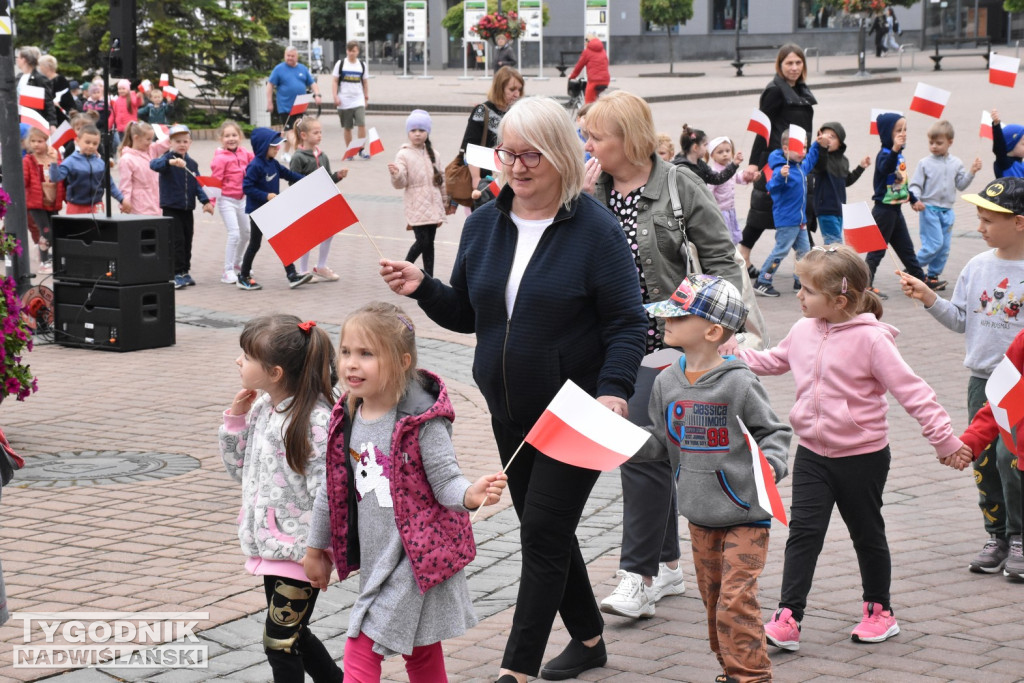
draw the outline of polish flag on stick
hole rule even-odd
[[[465,161],[467,165],[485,169],[497,172],[500,170],[497,155],[495,149],[478,145],[468,142],[465,153]]]
[[[492,179],[487,188],[496,198],[500,192],[500,187],[497,181]]]
[[[352,141],[343,156],[343,160],[351,159],[357,156],[362,149],[366,141],[365,139],[359,138]]]
[[[756,108],[752,113],[746,129],[762,137],[766,143],[770,140],[771,123],[769,118],[766,114]]]
[[[384,148],[375,127],[368,130],[368,152],[371,157],[384,152]]]
[[[164,124],[153,124],[156,141],[159,142],[169,139],[169,127]]]
[[[950,98],[951,92],[920,82],[917,85],[913,99],[909,109],[935,118],[941,118],[943,110]]]
[[[768,163],[766,163],[761,170],[761,171],[765,178],[766,182],[770,181],[773,176],[773,172]]]
[[[986,110],[982,111],[979,137],[991,140],[993,139],[993,133],[992,129],[993,123],[991,113]]]
[[[289,112],[289,116],[295,116],[303,114],[314,100],[314,95],[306,93],[308,94],[297,95]]]
[[[195,178],[199,185],[203,187],[204,191],[209,198],[213,198],[220,197],[222,193],[222,188],[223,184],[221,180],[211,176],[205,176],[197,175]]]
[[[169,85],[169,77],[167,73],[161,73],[160,78],[158,84],[161,87]]]
[[[316,170],[250,214],[284,265],[290,264],[331,236],[359,222],[356,216],[323,166]]]
[[[781,522],[785,527],[788,523],[783,503],[775,482],[773,471],[766,458],[743,422],[737,417],[738,422],[752,456],[752,463],[757,495],[757,505],[763,510]]]
[[[1015,447],[1012,431],[1024,417],[1024,385],[1021,374],[1006,355],[991,375],[985,387],[985,391],[991,407],[993,415],[1005,444],[1013,451]]]
[[[855,204],[842,204],[843,234],[845,243],[859,253],[865,253],[887,249],[887,245],[876,223],[866,201]]]
[[[170,102],[174,102],[177,98],[179,94],[179,91],[176,87],[167,85],[162,86],[162,91],[165,96]]]
[[[48,146],[56,148],[60,148],[69,142],[75,139],[76,135],[70,124],[70,122],[66,120],[59,126],[53,134],[51,134],[47,141]]]
[[[50,132],[50,127],[48,121],[36,111],[27,107],[19,106],[20,122],[32,126],[41,130],[49,136]]]
[[[796,124],[791,123],[789,127],[789,137],[788,148],[790,153],[794,155],[799,154],[804,154],[806,150],[807,131],[802,127]]]
[[[30,109],[41,110],[45,108],[45,88],[38,86],[27,85],[19,89],[19,105]]]
[[[1013,88],[1020,65],[1020,59],[1002,55],[992,52],[989,57],[989,82],[998,85]]]
[[[903,116],[902,112],[895,111],[884,109],[879,109],[871,108],[871,117],[869,129],[869,134],[878,136],[877,120],[880,115],[887,113],[894,113]]]
[[[140,93],[146,94],[152,90],[152,82],[148,79],[144,79],[137,87]]]

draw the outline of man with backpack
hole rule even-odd
[[[346,58],[338,61],[333,68],[332,91],[337,107],[344,134],[346,149],[352,141],[352,127],[357,125],[359,138],[366,141],[367,133],[365,119],[365,109],[369,98],[366,63],[359,59],[360,45],[355,41],[349,41],[346,46]],[[364,147],[359,154],[361,159],[370,159],[369,155]]]

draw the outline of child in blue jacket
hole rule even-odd
[[[86,125],[78,132],[77,139],[78,149],[59,164],[51,162],[50,171],[50,180],[55,183],[65,181],[67,209],[67,215],[100,213],[103,209],[105,164],[98,152],[101,138],[99,130],[94,125]],[[123,195],[112,178],[110,184],[111,194],[121,205],[122,213],[131,213],[131,205],[124,200]]]
[[[991,113],[992,127],[993,152],[995,156],[994,170],[996,178],[1011,176],[1016,177],[1024,177],[1024,126],[1013,124],[1002,125],[998,110],[993,109]]]
[[[276,158],[279,147],[285,140],[271,128],[259,127],[252,130],[251,139],[254,156],[246,168],[243,184],[243,191],[246,197],[246,213],[250,214],[257,209],[276,197],[280,191],[280,181],[282,177],[291,183],[297,182],[304,177],[279,163]],[[237,286],[245,290],[255,290],[263,288],[251,276],[251,269],[255,255],[261,247],[263,234],[250,215],[250,239],[244,255],[239,274]],[[285,269],[290,288],[295,288],[312,280],[312,273],[299,274],[293,264],[287,264]]]
[[[776,244],[762,267],[755,286],[755,292],[760,296],[777,297],[781,294],[772,285],[773,275],[791,249],[795,250],[797,261],[811,249],[806,224],[807,175],[817,164],[820,152],[819,142],[813,143],[806,154],[789,151],[789,129],[783,131],[780,140],[781,147],[770,154],[768,162],[772,175],[765,186],[771,196],[773,217],[776,228]],[[800,279],[794,275],[794,290],[800,290]]]
[[[174,288],[179,289],[197,284],[190,274],[192,247],[194,232],[194,211],[197,198],[203,205],[203,211],[212,215],[214,208],[197,179],[199,171],[197,162],[187,154],[192,142],[188,127],[178,124],[169,129],[170,149],[165,154],[150,161],[150,168],[159,174],[159,187],[160,205],[163,215],[172,219],[172,242],[174,261]]]

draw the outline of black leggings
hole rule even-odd
[[[303,683],[307,672],[315,683],[341,683],[344,674],[319,639],[309,630],[308,625],[319,591],[306,582],[284,577],[265,575],[264,582],[268,611],[264,634],[264,648],[273,673],[275,683]]]
[[[434,257],[434,241],[437,228],[437,224],[420,225],[412,226],[415,239],[414,243],[410,248],[405,259],[411,263],[422,254],[423,266],[423,270],[427,276],[433,277]]]
[[[250,217],[250,236],[248,244],[242,260],[240,274],[244,279],[248,280],[250,276],[252,265],[256,254],[260,249],[263,237],[261,230]],[[293,264],[287,264],[285,268],[286,275],[291,276],[297,271]]]
[[[923,281],[926,277],[917,260],[915,248],[906,223],[901,210],[901,204],[889,205],[876,202],[872,211],[872,215],[876,222],[883,238],[891,247],[903,264],[905,272],[914,277]],[[872,283],[879,264],[886,255],[886,250],[879,250],[868,253],[866,259],[871,275]]]

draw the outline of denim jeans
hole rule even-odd
[[[839,244],[843,243],[842,220],[841,216],[827,215],[818,215],[817,218],[820,232],[825,245]]]
[[[922,269],[926,270],[929,276],[939,277],[946,263],[951,247],[952,228],[954,220],[954,213],[952,209],[926,205],[924,210],[919,213],[920,219],[920,235],[921,247],[917,253],[918,262]]]
[[[797,260],[803,257],[810,249],[809,239],[806,227],[799,225],[776,226],[776,241],[773,250],[762,267],[758,280],[758,284],[770,284],[775,271],[791,250],[795,251]]]

